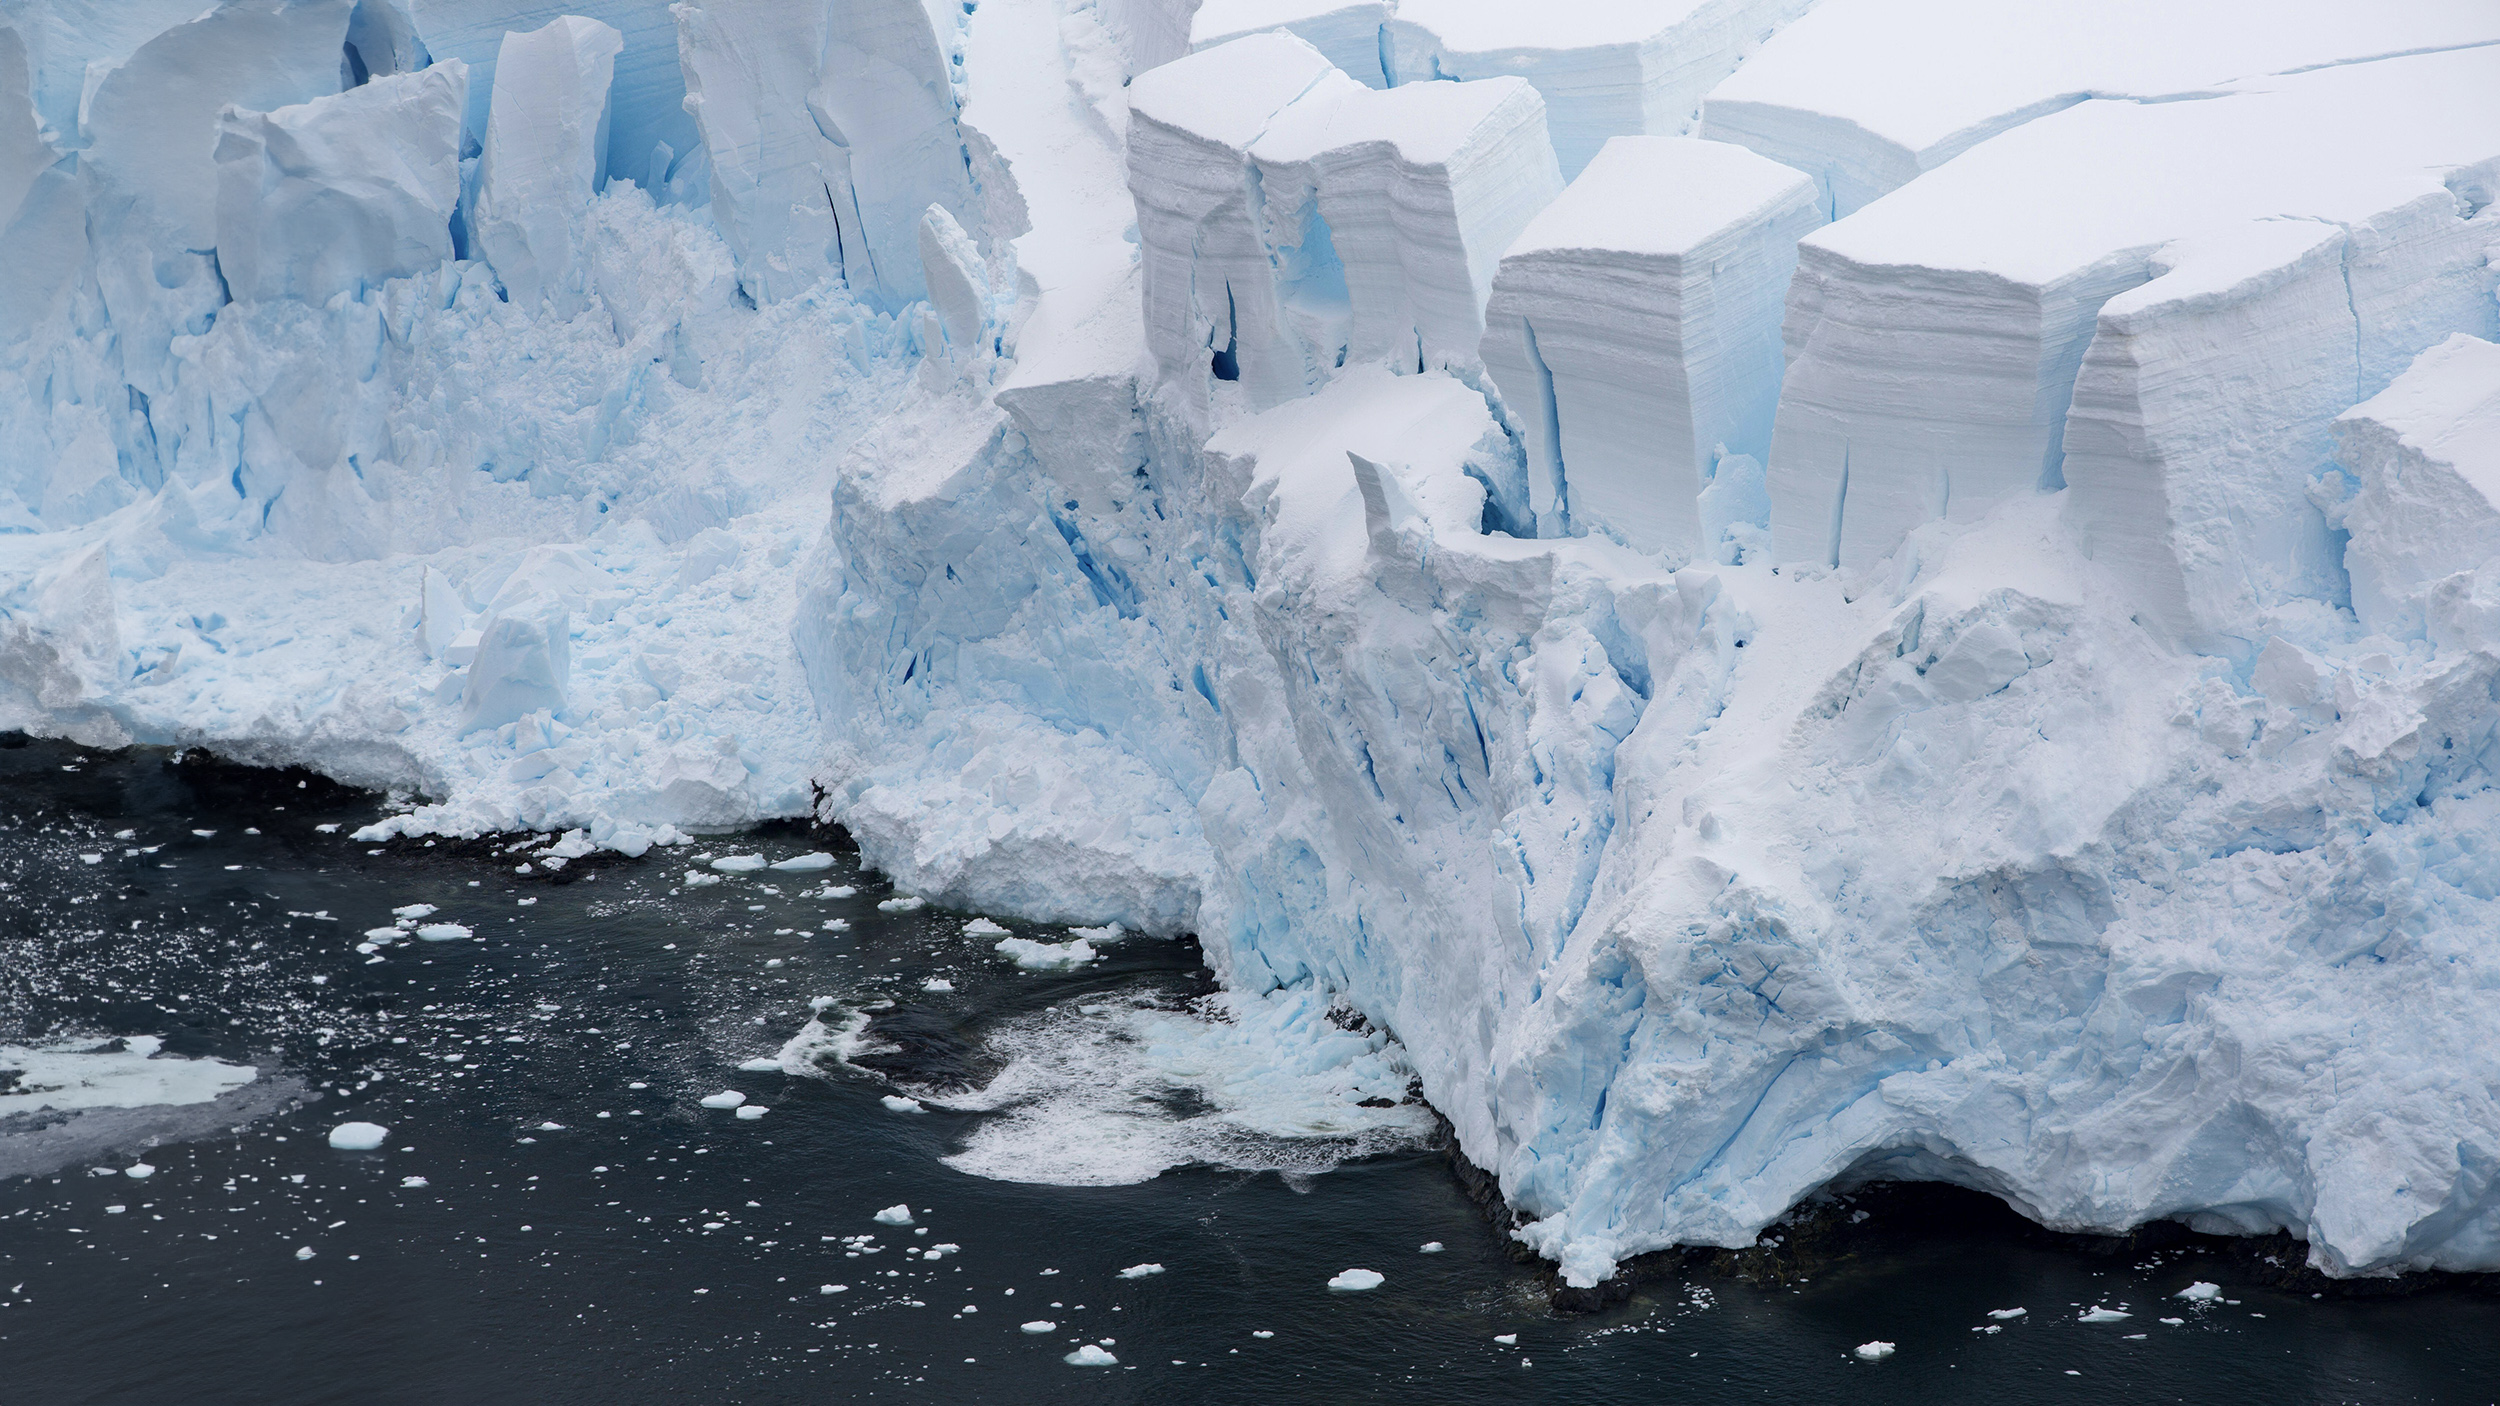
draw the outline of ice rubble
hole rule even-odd
[[[1032,918],[1196,933],[1229,988],[1304,1014],[1198,1031],[1284,1050],[1224,1069],[1322,1068],[1340,1001],[1405,1051],[1364,1077],[1420,1084],[1575,1285],[1674,1241],[1738,1245],[1815,1188],[1881,1175],[1957,1180],[2061,1228],[2292,1229],[2330,1273],[2500,1266],[2492,931],[2500,930],[2500,552],[2490,480],[2500,48],[2467,49],[2488,7],[2298,8],[2268,33],[2216,0],[2155,45],[2110,41],[1910,52],[1954,12],[1932,0],[1833,1],[1736,63],[1795,6],[1222,5],[1170,0],[596,4],[311,0],[0,4],[0,646],[0,724],[294,762],[427,798],[363,837],[545,827],[634,853],[693,829],[821,810],[909,894]],[[1703,125],[1812,98],[1753,152],[1671,136],[1729,69]],[[1971,35],[2056,33],[1976,15]]]

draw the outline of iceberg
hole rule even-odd
[[[1239,1106],[1339,1115],[1351,1077],[1391,1102],[1371,1131],[1407,1138],[1410,1078],[1506,1198],[1513,1234],[1582,1289],[1663,1245],[1746,1245],[1806,1196],[1892,1177],[1972,1186],[2059,1230],[2290,1231],[2327,1274],[2499,1268],[2500,1019],[2500,492],[2492,478],[2499,77],[2486,6],[2208,8],[2159,31],[2132,5],[2088,35],[2041,8],[1910,0],[1518,7],[1166,0],[536,5],[513,0],[131,2],[0,10],[0,727],[310,767],[402,799],[357,842],[533,829],[633,856],[770,818],[841,824],[900,899],[1075,929],[1001,955],[1072,961],[1117,934],[1194,934],[1241,1022],[1187,1025]],[[1051,1174],[1078,1183],[1205,1155],[1168,1138]],[[998,1119],[992,1172],[1031,1162]]]

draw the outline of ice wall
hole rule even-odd
[[[1803,241],[1784,332],[1791,359],[1768,464],[1776,548],[1785,559],[1863,565],[1891,553],[1922,521],[1977,518],[2010,496],[2070,485],[2086,543],[2130,563],[2141,603],[2170,627],[2210,640],[2225,614],[2330,592],[2322,530],[2299,485],[2324,466],[2327,420],[2446,332],[2490,327],[2492,273],[2481,261],[2489,230],[2447,184],[2491,163],[2500,119],[2454,120],[2489,107],[2500,51],[2484,48],[2258,81],[2209,100],[2165,104],[2085,103],[2013,130]],[[2213,555],[2179,536],[2255,534]],[[2204,590],[2231,593],[2232,604],[2205,603]],[[1905,387],[1901,365],[1923,368]]]
[[[1799,238],[1823,223],[1805,177],[1738,147],[1684,138],[1618,137],[1527,228],[1504,255],[1489,308],[1482,356],[1514,418],[1530,467],[1531,503],[1539,524],[1605,533],[1640,548],[1686,558],[1718,549],[1718,534],[1703,535],[1700,496],[1723,455],[1743,455],[1758,463],[1767,453],[1783,363],[1777,325]]]
[[[1312,45],[1336,67],[1364,85],[1381,89],[1392,85],[1386,66],[1384,28],[1397,8],[1388,0],[1211,0],[1197,9],[1189,32],[1189,47],[1193,51],[1214,47],[1248,35],[1284,28]]]
[[[475,249],[494,269],[508,296],[528,308],[545,299],[566,317],[581,309],[584,291],[573,258],[607,146],[612,75],[623,38],[609,26],[577,16],[563,16],[538,29],[505,34],[495,69],[495,88],[468,222]]]
[[[2207,0],[2189,5],[2123,0],[2080,6],[2044,0],[1821,0],[1712,91],[1703,105],[1698,134],[1744,145],[1814,176],[1831,218],[1839,219],[1997,134],[2089,99],[2171,100],[2207,96],[2231,81],[2389,57],[2500,42],[2500,13],[2470,0],[2402,0],[2360,7],[2334,0]]]
[[[488,130],[489,102],[505,33],[535,31],[564,16],[584,17],[617,31],[621,43],[614,64],[609,123],[596,177],[629,179],[656,193],[700,201],[705,193],[698,157],[690,168],[687,159],[699,145],[694,122],[682,104],[688,88],[679,63],[677,24],[665,0],[359,0],[359,13],[372,12],[376,29],[387,35],[404,29],[432,59],[458,58],[471,66],[473,83],[466,121],[471,140],[483,144]],[[374,56],[361,56],[370,69]]]

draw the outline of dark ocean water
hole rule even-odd
[[[1871,1196],[1842,1253],[1799,1284],[1669,1275],[1602,1315],[1559,1317],[1433,1149],[1240,1141],[1242,1170],[1189,1165],[1125,1186],[1029,1185],[968,1175],[944,1163],[993,1113],[891,1111],[876,1067],[800,1077],[738,1069],[801,1031],[819,995],[865,1010],[897,1049],[868,1063],[906,1081],[992,1078],[998,1032],[1104,1002],[1182,1010],[1208,989],[1193,946],[1129,938],[1077,973],[1022,972],[961,931],[970,914],[880,911],[891,890],[844,854],[833,871],[683,887],[689,853],[545,868],[491,844],[361,846],[347,834],[381,812],[376,799],[299,776],[39,742],[0,749],[0,1045],[113,1054],[115,1039],[161,1039],[158,1058],[251,1064],[261,1076],[213,1103],[0,1119],[0,1403],[1143,1401],[2488,1402],[2500,1397],[2500,1299],[2470,1285],[2387,1299],[2320,1298],[2255,1282],[2248,1259],[2203,1242],[2123,1255],[2052,1241],[1977,1198]],[[421,902],[475,937],[355,950],[364,931]],[[701,852],[803,853],[829,841],[793,828],[719,839]],[[388,1125],[381,1151],[334,1151],[327,1132],[348,1119]],[[1357,1265],[1386,1276],[1371,1293],[1329,1293],[1328,1278]],[[730,1088],[769,1109],[752,1120],[698,1102]],[[2193,1309],[2170,1296],[2196,1279],[2220,1284],[2224,1301]],[[915,1224],[879,1225],[875,1212],[901,1203]],[[1898,1350],[1870,1363],[1851,1350],[1876,1339]],[[1089,1342],[1117,1365],[1067,1364]],[[2130,1317],[2079,1322],[2096,1305]]]

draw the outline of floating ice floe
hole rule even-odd
[[[748,1104],[738,1107],[735,1111],[735,1116],[744,1120],[754,1120],[763,1118],[769,1110],[765,1106],[753,1104]]]
[[[2077,1321],[2085,1323],[2102,1323],[2122,1321],[2132,1317],[2132,1312],[2119,1309],[2114,1309],[2096,1305],[2080,1315]]]
[[[720,876],[695,870],[690,870],[685,873],[682,883],[686,888],[694,888],[715,885],[722,882]]]
[[[985,917],[977,917],[964,924],[962,931],[966,936],[977,937],[995,937],[1008,935],[1011,930]]]
[[[310,1246],[297,1248],[294,1257],[300,1261],[309,1260],[315,1257],[316,1253]]]
[[[1165,1268],[1162,1264],[1149,1262],[1135,1265],[1119,1270],[1117,1277],[1124,1279],[1136,1279],[1166,1273]]]
[[[1056,1321],[1046,1320],[1032,1320],[1020,1325],[1022,1332],[1029,1334],[1046,1334],[1054,1332],[1057,1327]]]
[[[389,1134],[388,1126],[362,1121],[350,1121],[334,1127],[329,1135],[329,1146],[344,1150],[373,1150],[382,1146]]]
[[[832,854],[824,852],[810,852],[774,862],[769,866],[772,870],[784,872],[814,872],[832,868],[836,861]]]
[[[915,911],[925,906],[927,900],[914,896],[901,896],[880,901],[877,905],[880,911],[891,912],[904,912]]]
[[[908,1097],[890,1094],[882,1096],[880,1101],[888,1110],[899,1113],[920,1113],[925,1111],[924,1106],[916,1100]]]
[[[145,1179],[154,1175],[157,1169],[152,1165],[144,1163],[136,1163],[124,1169],[124,1176],[136,1179]]]
[[[399,1184],[402,1189],[422,1189],[427,1187],[431,1184],[426,1177],[419,1175],[404,1176]]]
[[[1083,939],[1074,939],[1066,943],[1054,944],[1027,938],[1010,936],[998,942],[995,949],[1010,958],[1020,968],[1033,971],[1068,970],[1094,962],[1099,954]]]
[[[703,1097],[700,1101],[701,1106],[712,1109],[733,1109],[745,1104],[747,1096],[740,1092],[732,1090],[727,1090]]]
[[[564,1125],[551,1121],[546,1121],[537,1126],[537,1131],[548,1132],[566,1130]]]
[[[1385,1276],[1376,1271],[1359,1268],[1349,1268],[1332,1277],[1326,1285],[1330,1290],[1340,1292],[1363,1292],[1378,1288],[1385,1280]]]
[[[469,939],[474,936],[472,929],[461,924],[445,922],[420,925],[415,930],[415,935],[422,940],[439,942]]]
[[[1437,1241],[1429,1241],[1419,1246],[1419,1253],[1430,1254],[1444,1253],[1445,1248],[1444,1243]]]
[[[1071,1365],[1088,1367],[1117,1365],[1118,1360],[1115,1355],[1094,1344],[1085,1344],[1065,1356],[1063,1360]]]
[[[913,1224],[913,1216],[907,1204],[899,1203],[876,1212],[871,1220],[879,1224],[898,1226],[905,1226]]]
[[[925,992],[940,994],[952,993],[955,989],[954,984],[948,979],[941,977],[931,977],[924,981],[921,988]]]
[[[415,903],[396,907],[392,911],[393,917],[407,923],[413,923],[431,916],[439,910],[436,905],[425,903]]]
[[[1988,1311],[1987,1317],[1999,1320],[2011,1320],[2023,1317],[2027,1314],[2027,1309],[2022,1306],[2013,1308],[1992,1310]]]
[[[830,1295],[847,1292],[850,1287],[846,1285],[829,1283],[821,1285],[819,1291],[820,1295]]]
[[[722,873],[740,874],[763,870],[767,862],[761,854],[750,853],[724,856],[711,860],[711,868]]]
[[[1894,1355],[1896,1348],[1893,1342],[1877,1340],[1858,1345],[1854,1350],[1854,1354],[1861,1360],[1874,1361],[1881,1360]]]
[[[766,1056],[748,1059],[736,1067],[742,1072],[779,1072],[783,1067],[777,1057]]]
[[[1498,1345],[1513,1346],[1517,1344],[1517,1333],[1512,1333],[1495,1335],[1493,1339]]]
[[[2178,1292],[2173,1297],[2195,1303],[2208,1303],[2217,1300],[2222,1296],[2218,1284],[2204,1281],[2196,1281]]]

